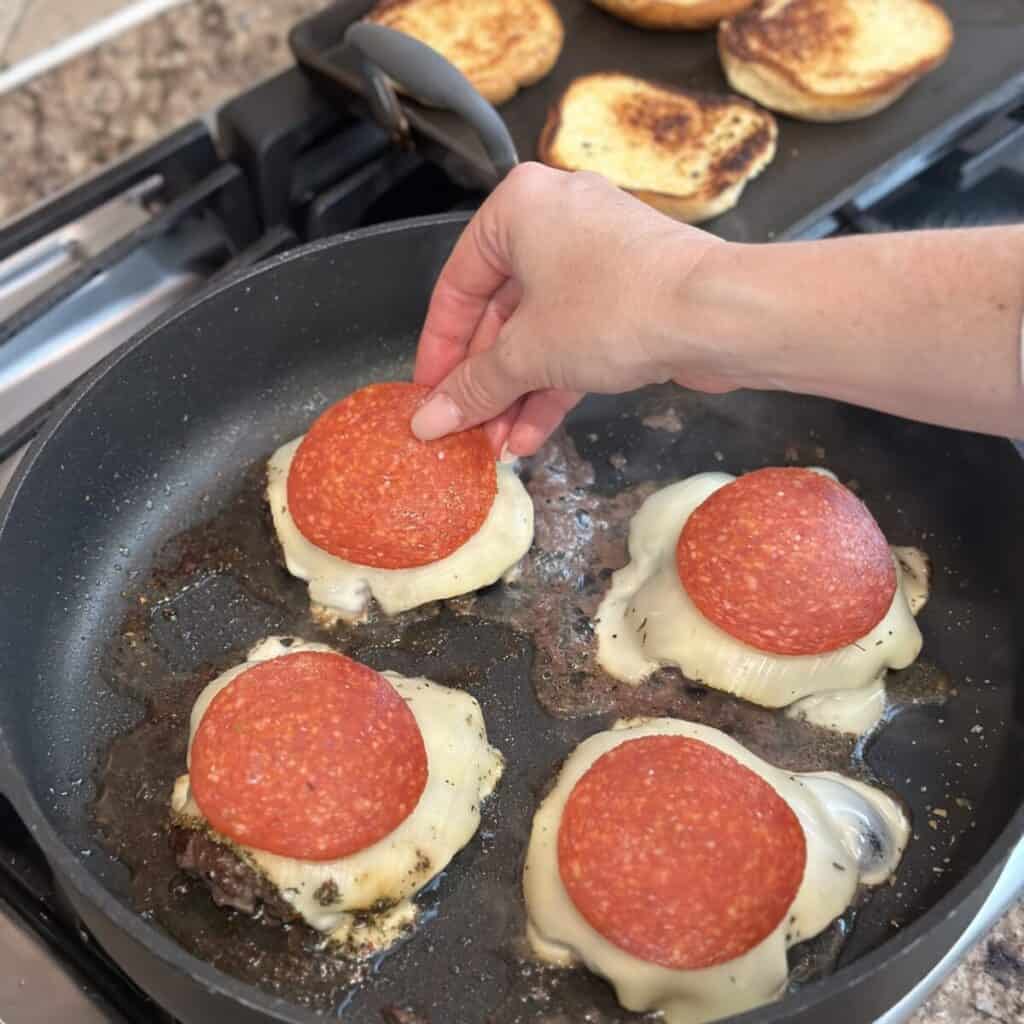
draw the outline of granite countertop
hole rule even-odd
[[[288,27],[325,4],[316,0],[192,0],[152,19],[0,97],[0,223],[67,186],[219,105],[246,87],[288,66],[292,62],[286,39]]]
[[[0,150],[4,172],[0,176],[0,222],[214,107],[244,88],[290,64],[286,30],[302,16],[324,5],[316,0],[193,0],[141,25],[0,98]],[[913,1024],[1018,1024],[1024,1020],[1024,903],[1019,901],[914,1017]]]

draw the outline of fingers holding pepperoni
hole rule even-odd
[[[385,569],[406,569],[438,561],[453,553],[478,531],[488,516],[498,490],[494,457],[483,430],[475,429],[430,442],[419,441],[411,432],[410,421],[428,393],[428,388],[408,383],[392,382],[367,386],[332,406],[317,419],[301,442],[287,476],[288,507],[300,532],[317,547],[351,563]]]

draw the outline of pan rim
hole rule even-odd
[[[313,1024],[324,1017],[225,973],[192,954],[118,898],[94,876],[56,830],[18,767],[0,724],[0,766],[9,776],[3,790],[62,881],[133,941],[157,958],[165,967],[198,983],[208,992],[288,1024]],[[21,489],[42,453],[89,392],[122,362],[165,328],[212,297],[286,263],[367,238],[468,222],[472,215],[460,212],[395,221],[320,239],[225,276],[147,326],[86,375],[44,425],[26,453],[0,501],[0,548]],[[964,915],[971,896],[990,881],[1024,833],[1024,804],[1020,805],[977,863],[943,896],[911,924],[867,954],[779,1002],[760,1007],[728,1019],[739,1024],[776,1024],[795,1012],[813,1009],[821,1001],[849,991],[866,981],[879,966],[910,956],[939,923]]]

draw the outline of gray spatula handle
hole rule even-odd
[[[346,31],[345,42],[359,53],[367,86],[371,93],[369,99],[376,115],[385,119],[392,126],[405,122],[389,79],[398,83],[413,96],[429,104],[458,114],[476,131],[500,179],[519,162],[513,141],[503,120],[494,107],[483,98],[461,72],[437,52],[418,40],[385,26],[367,22],[356,22]]]

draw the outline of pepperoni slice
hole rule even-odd
[[[792,809],[765,780],[716,748],[689,737],[657,735],[626,741],[599,757],[573,788],[564,808],[558,836],[559,875],[575,907],[596,931],[613,944],[640,959],[672,969],[689,970],[713,966],[737,958],[767,937],[785,916],[802,882],[806,858],[806,837]]]
[[[313,861],[331,860],[359,851],[391,833],[415,809],[427,780],[427,757],[418,724],[404,700],[381,674],[338,653],[298,652],[265,661],[241,673],[213,698],[197,729],[191,749],[190,780],[195,800],[213,829],[240,844],[279,855]]]
[[[865,636],[882,620],[891,605],[897,585],[893,558],[885,538],[866,506],[846,488],[822,473],[800,468],[768,468],[746,474],[710,495],[690,516],[682,529],[677,548],[678,575],[685,590],[703,616],[732,636],[757,649],[782,655],[812,655],[837,650]]]
[[[299,530],[311,542],[331,554],[357,564],[384,569],[410,568],[435,562],[451,554],[479,530],[491,509],[497,490],[496,464],[483,430],[475,429],[423,443],[411,434],[410,421],[429,389],[409,383],[394,382],[371,385],[351,394],[325,411],[314,423],[299,446],[290,467],[287,483],[288,508]]]

